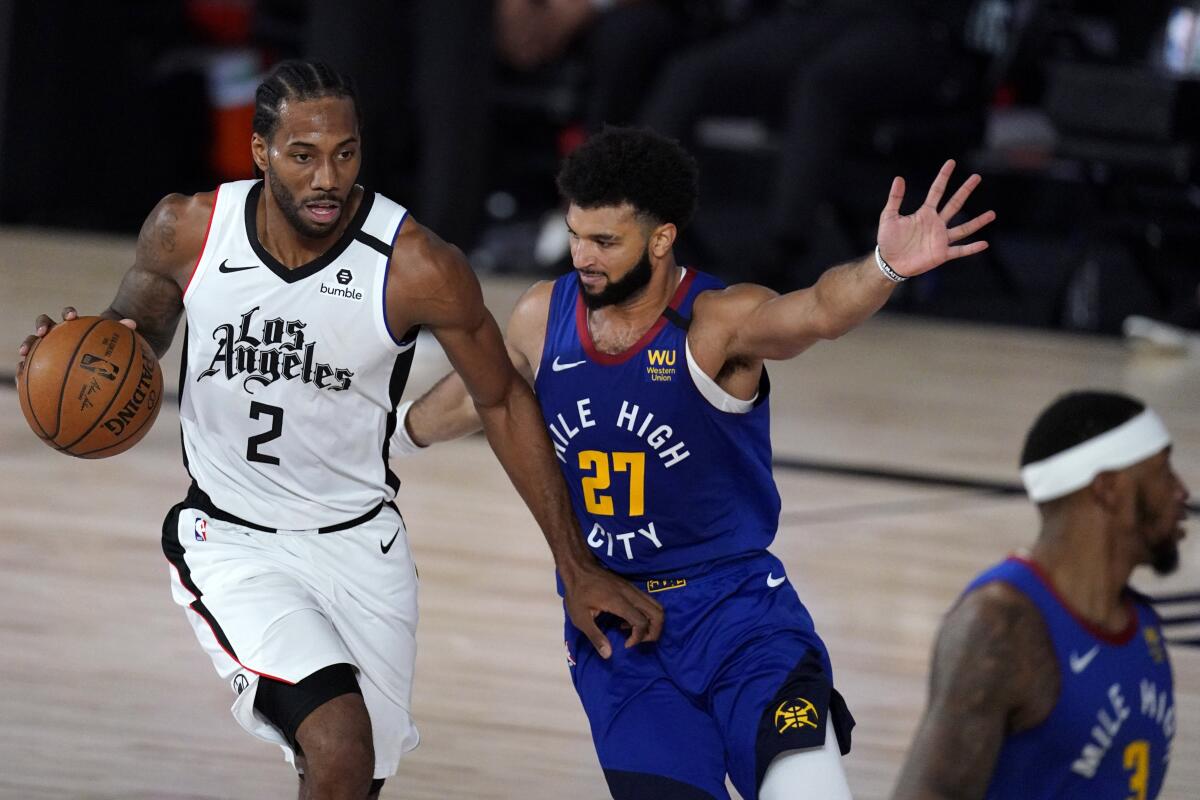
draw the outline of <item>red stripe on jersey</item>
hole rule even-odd
[[[576,298],[576,324],[578,336],[586,355],[592,360],[602,365],[610,366],[624,363],[636,355],[652,341],[661,331],[668,321],[665,317],[660,316],[656,323],[634,344],[623,352],[615,354],[602,353],[594,345],[588,324],[587,309],[581,295]],[[676,310],[686,296],[695,275],[694,270],[688,270],[675,291],[668,305],[672,309]]]
[[[249,667],[242,663],[222,642],[224,635],[215,629],[213,620],[199,611],[194,607],[196,603],[200,602],[200,598],[183,581],[177,566],[168,559],[168,563],[175,572],[179,584],[196,598],[187,608],[201,618],[209,628],[216,642],[226,655],[243,669],[257,675],[289,685],[296,685],[294,682],[262,672]]]
[[[214,192],[213,205],[207,225],[200,253],[197,258],[183,292],[185,297],[195,277],[196,272],[204,254],[218,203],[220,187],[219,185]]]

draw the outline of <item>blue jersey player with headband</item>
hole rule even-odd
[[[1134,568],[1145,563],[1162,575],[1176,568],[1188,492],[1170,464],[1171,440],[1159,416],[1131,397],[1105,392],[1076,392],[1058,399],[1040,415],[1027,437],[1022,456],[1022,479],[1042,518],[1041,533],[1030,551],[1013,556],[979,575],[947,615],[935,649],[928,705],[893,800],[1058,800],[1114,798],[1154,799],[1162,787],[1176,725],[1172,675],[1159,620],[1145,597],[1126,584]]]
[[[991,211],[957,225],[954,220],[980,179],[973,175],[942,205],[954,163],[946,162],[916,212],[902,216],[903,180],[896,178],[880,218],[875,253],[828,271],[810,288],[782,295],[756,284],[726,286],[710,275],[676,263],[672,246],[697,204],[697,172],[694,160],[676,143],[644,129],[607,128],[568,157],[557,180],[566,202],[574,272],[528,289],[513,313],[505,336],[513,363],[533,386],[580,524],[580,540],[600,563],[661,604],[666,616],[659,636],[623,633],[621,623],[599,607],[585,629],[566,622],[568,662],[612,796],[621,800],[727,798],[726,775],[746,800],[804,796],[832,800],[850,797],[839,755],[849,751],[853,719],[835,687],[829,655],[779,560],[768,551],[777,529],[780,500],[772,475],[766,359],[790,359],[822,339],[838,338],[884,305],[898,282],[987,247],[985,242],[959,244],[993,219]],[[415,404],[402,409],[399,450],[459,436],[479,427],[460,381],[451,375]]]

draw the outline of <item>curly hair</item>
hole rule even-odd
[[[682,230],[690,221],[696,209],[698,194],[698,169],[695,159],[676,141],[644,128],[606,126],[566,158],[557,177],[558,190],[568,202],[585,209],[630,204],[639,217],[648,218],[657,223],[672,223]]]

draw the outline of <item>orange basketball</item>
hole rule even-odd
[[[82,317],[58,324],[32,346],[17,382],[21,408],[30,427],[48,446],[81,458],[103,458],[121,453],[134,445],[147,433],[157,416],[162,398],[162,372],[152,348],[138,334],[118,322],[98,317]]]

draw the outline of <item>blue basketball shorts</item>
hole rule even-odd
[[[831,722],[842,753],[849,753],[853,717],[835,688],[828,653],[778,559],[764,551],[697,574],[644,577],[635,583],[661,603],[667,615],[661,639],[626,650],[619,620],[606,614],[597,619],[613,646],[612,658],[602,659],[584,634],[567,619],[565,639],[573,682],[588,717],[595,747],[613,797],[619,800],[676,800],[727,799],[726,773],[745,800],[754,800],[770,761],[781,752],[822,746]]]

